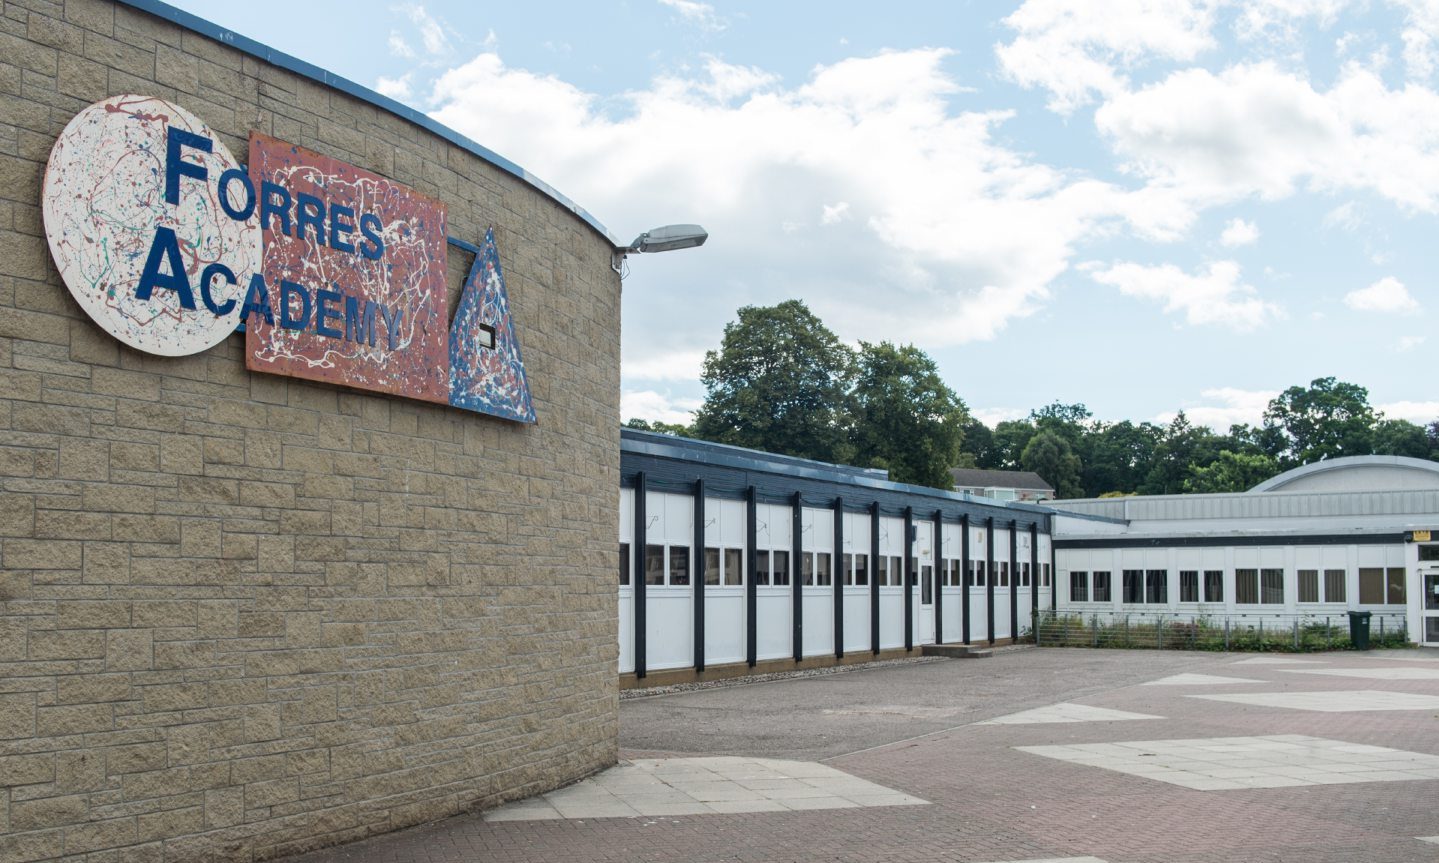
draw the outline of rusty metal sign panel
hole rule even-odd
[[[45,227],[54,260],[71,294],[96,323],[132,348],[173,357],[205,351],[244,325],[248,369],[426,400],[525,423],[536,420],[493,232],[487,232],[452,317],[446,304],[447,213],[445,204],[385,177],[257,132],[251,132],[248,169],[242,167],[210,128],[174,102],[126,94],[88,106],[68,124],[52,150],[41,195]]]

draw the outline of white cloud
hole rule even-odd
[[[510,67],[489,52],[441,75],[433,90],[434,117],[522,164],[578,201],[624,236],[667,221],[700,221],[712,234],[705,248],[635,264],[628,291],[641,271],[693,286],[681,303],[662,293],[627,302],[626,333],[664,334],[665,349],[710,342],[738,305],[802,297],[839,336],[914,342],[927,349],[993,337],[1014,319],[1035,313],[1048,296],[1048,284],[1069,267],[1077,242],[1128,224],[1147,234],[1172,234],[1194,215],[1170,196],[1145,190],[1135,193],[1043,165],[996,142],[995,135],[1009,113],[956,111],[952,99],[963,89],[945,70],[946,50],[920,49],[845,60],[815,69],[807,81],[784,87],[773,74],[709,58],[701,71],[661,78],[617,101],[602,99],[557,78]],[[823,213],[839,201],[851,217],[824,226]]]
[[[1284,199],[1302,188],[1318,192],[1370,191],[1410,211],[1439,212],[1439,94],[1422,86],[1387,87],[1380,72],[1355,63],[1344,64],[1331,88],[1321,92],[1305,77],[1271,62],[1232,65],[1217,73],[1199,67],[1177,71],[1150,86],[1116,95],[1095,112],[1095,122],[1133,173],[1169,188],[1199,206],[1254,197]]]
[[[822,206],[821,224],[826,225],[831,225],[839,223],[848,217],[849,205],[847,202],[839,202],[833,205],[826,204]]]
[[[621,420],[640,419],[676,424],[689,424],[693,419],[693,412],[702,405],[702,399],[674,398],[666,394],[650,390],[626,390],[621,393]]]
[[[1421,346],[1425,342],[1426,337],[1422,335],[1410,335],[1406,336],[1401,336],[1398,340],[1395,347],[1396,352],[1409,352]]]
[[[662,5],[673,9],[685,20],[696,25],[703,30],[711,32],[719,32],[726,28],[727,22],[717,14],[713,6],[698,0],[657,0]]]
[[[1234,218],[1227,223],[1220,237],[1221,244],[1228,247],[1236,247],[1253,244],[1258,238],[1260,233],[1256,223],[1239,218]]]
[[[392,30],[389,35],[388,40],[388,46],[390,53],[394,56],[404,59],[414,59],[416,55],[414,50],[399,32]]]
[[[1277,305],[1261,299],[1253,287],[1242,282],[1239,264],[1232,261],[1211,262],[1203,272],[1191,275],[1170,264],[1148,266],[1130,262],[1121,262],[1101,270],[1097,264],[1085,265],[1095,281],[1117,287],[1125,295],[1162,302],[1167,313],[1183,312],[1186,322],[1192,325],[1216,324],[1241,332],[1253,330],[1280,316],[1282,312]]]
[[[1024,87],[1040,87],[1051,92],[1050,108],[1066,114],[1091,101],[1095,93],[1108,97],[1128,89],[1127,70],[1153,59],[1192,60],[1215,45],[1211,32],[1218,3],[1177,0],[1109,0],[1099,3],[1077,0],[1029,0],[1003,22],[1017,33],[1012,41],[995,47],[1003,73]]]
[[[1364,225],[1364,218],[1357,204],[1353,201],[1349,201],[1334,208],[1326,214],[1323,220],[1324,228],[1337,228],[1347,231],[1354,231]]]
[[[1385,277],[1364,288],[1352,291],[1345,295],[1344,302],[1350,308],[1361,311],[1390,312],[1405,312],[1417,310],[1419,306],[1402,282],[1392,277]]]
[[[401,101],[407,100],[412,96],[411,83],[412,74],[408,73],[397,78],[389,78],[382,76],[378,78],[375,87],[376,91],[385,96]]]
[[[1221,387],[1201,390],[1202,400],[1185,405],[1183,410],[1191,424],[1208,427],[1220,433],[1226,432],[1232,424],[1259,425],[1270,401],[1278,395],[1278,391],[1258,390],[1248,390],[1230,387]],[[1154,417],[1153,422],[1166,425],[1175,418],[1177,412],[1167,412]]]
[[[1388,419],[1403,419],[1412,422],[1426,425],[1439,419],[1439,401],[1397,401],[1374,406]]]
[[[987,408],[970,408],[971,415],[993,430],[999,422],[1024,419],[1030,414],[1030,409],[1024,409],[1004,407],[991,407]]]
[[[1407,75],[1411,80],[1424,81],[1432,78],[1436,65],[1436,47],[1432,36],[1420,29],[1411,27],[1404,30],[1401,37],[1404,45],[1403,54]]]
[[[412,24],[417,28],[424,52],[432,58],[449,54],[451,50],[450,41],[441,22],[432,16],[422,4],[412,3],[398,8],[409,18]],[[392,34],[391,46],[393,51],[394,43]]]
[[[705,355],[705,351],[678,351],[652,354],[644,357],[634,358],[622,356],[622,368],[627,379],[653,381],[685,381],[698,380],[700,375]]]

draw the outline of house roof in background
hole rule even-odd
[[[956,487],[1007,488],[1042,490],[1052,492],[1054,488],[1033,471],[1019,471],[954,468],[950,470]]]

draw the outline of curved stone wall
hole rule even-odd
[[[4,4],[0,26],[0,808],[0,860],[251,860],[344,841],[547,790],[616,761],[615,496],[618,483],[619,289],[607,236],[564,201],[460,144],[371,102],[167,19],[184,17],[97,0]],[[86,105],[122,92],[167,97],[203,118],[239,154],[254,129],[391,178],[448,204],[449,235],[478,244],[493,226],[539,423],[529,426],[422,402],[246,371],[241,335],[191,357],[165,358],[132,351],[93,324],[62,285],[48,251],[38,205],[46,158],[65,123]],[[452,304],[470,260],[454,248],[448,260]]]

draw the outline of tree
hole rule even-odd
[[[633,429],[663,433],[683,437],[694,437],[692,429],[687,425],[657,421],[648,421],[638,418],[632,418],[625,423],[625,427]]]
[[[958,462],[967,414],[962,401],[940,378],[936,365],[928,355],[913,346],[898,347],[885,341],[876,345],[861,342],[853,400],[852,442],[857,464],[888,469],[891,480],[948,489],[954,484],[948,470]]]
[[[992,443],[988,463],[981,463],[981,468],[1014,470],[1020,468],[1022,453],[1036,432],[1035,427],[1026,420],[1007,420],[997,424],[992,436]]]
[[[1024,469],[1035,472],[1054,487],[1058,498],[1073,498],[1083,494],[1080,478],[1081,460],[1074,454],[1068,440],[1053,431],[1039,431],[1029,440],[1022,453],[1021,460]]]
[[[799,300],[790,300],[771,307],[746,306],[738,310],[738,320],[726,325],[720,349],[706,352],[701,379],[707,390],[706,401],[696,414],[693,433],[704,439],[777,453],[834,462],[848,461],[849,392],[854,368],[853,353]]]
[[[988,467],[992,457],[993,443],[993,432],[979,419],[967,413],[962,428],[961,454],[956,460],[954,467],[970,467],[981,468]]]
[[[1313,380],[1308,388],[1293,385],[1270,402],[1264,416],[1265,427],[1279,429],[1286,445],[1280,459],[1281,467],[1290,467],[1327,458],[1373,453],[1373,428],[1378,418],[1368,403],[1367,388],[1327,377]]]
[[[1153,466],[1156,451],[1164,431],[1148,422],[1136,424],[1127,420],[1110,424],[1098,423],[1085,434],[1082,479],[1085,496],[1096,497],[1115,492],[1136,493]]]
[[[1434,448],[1424,427],[1402,419],[1383,419],[1378,422],[1373,431],[1373,450],[1374,454],[1404,456],[1425,459],[1431,458],[1434,453]]]
[[[1184,483],[1191,465],[1209,463],[1217,457],[1226,439],[1216,435],[1206,427],[1192,425],[1182,410],[1163,431],[1155,451],[1151,466],[1139,491],[1144,494],[1177,494],[1185,492]]]
[[[1185,493],[1206,493],[1243,492],[1279,473],[1278,465],[1272,457],[1261,453],[1238,453],[1228,450],[1222,450],[1214,461],[1207,464],[1190,466],[1189,473],[1183,484]]]

